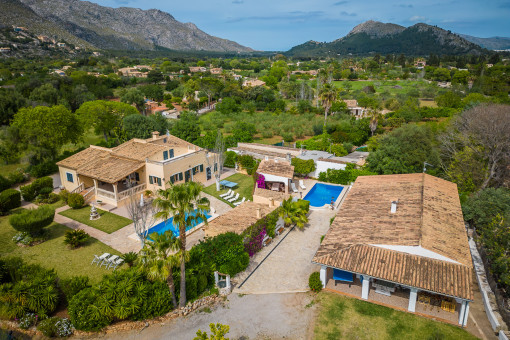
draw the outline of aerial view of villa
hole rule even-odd
[[[412,1],[229,1],[220,4],[201,0],[182,2],[128,0],[0,0],[0,340],[28,339],[189,340],[351,340],[510,340],[510,7],[508,0],[448,2]]]

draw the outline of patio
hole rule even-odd
[[[371,282],[367,301],[408,312],[410,289],[399,286],[395,288],[395,292],[392,292],[390,296],[382,294],[376,292],[373,282]],[[420,302],[421,291],[419,293],[414,313],[427,317],[458,325],[460,304],[455,303],[455,312],[450,312],[443,310],[440,306],[436,306],[429,304]],[[362,292],[362,284],[359,278],[355,276],[353,281],[350,285],[346,282],[342,282],[333,280],[333,271],[328,269],[327,278],[326,290],[356,298],[361,300]],[[439,299],[447,298],[439,295],[434,295]]]

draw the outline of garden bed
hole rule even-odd
[[[99,209],[96,211],[100,214],[100,218],[96,220],[90,220],[90,208],[91,207],[87,206],[79,209],[71,209],[65,210],[59,213],[61,215],[67,217],[76,221],[110,234],[132,223],[130,219],[108,212]]]

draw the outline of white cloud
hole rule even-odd
[[[429,19],[423,16],[419,16],[415,15],[417,16],[411,16],[413,17],[409,18],[409,21],[414,22],[428,22],[429,20]]]

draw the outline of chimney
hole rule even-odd
[[[397,210],[398,200],[394,201],[392,201],[391,204],[391,209],[390,211],[392,214],[396,212]]]
[[[256,215],[257,219],[261,219],[261,209],[262,208],[258,207],[256,209]]]
[[[153,140],[159,139],[158,138],[160,133],[158,131],[154,131],[152,134]]]

